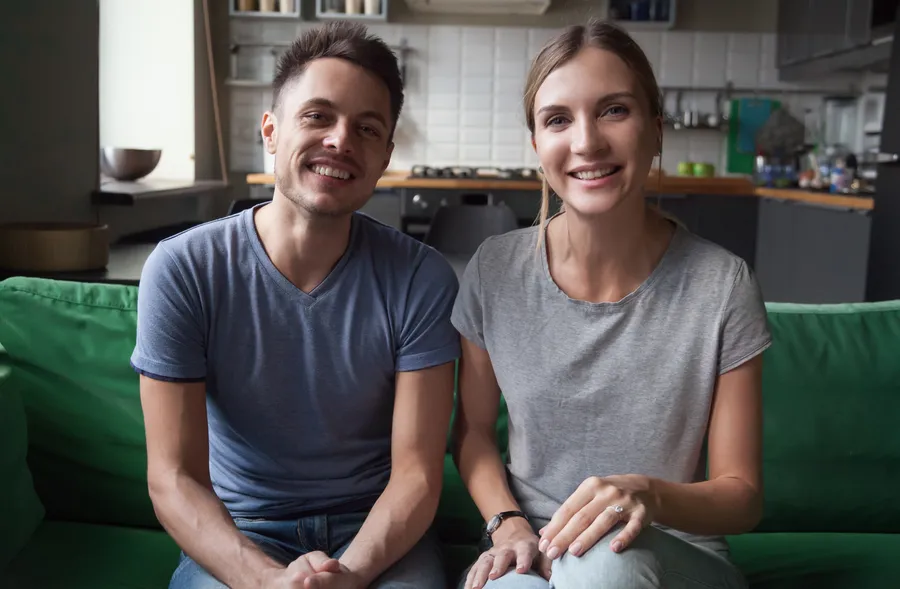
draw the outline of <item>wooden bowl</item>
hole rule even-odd
[[[109,261],[109,226],[83,223],[16,223],[0,225],[0,268],[21,272],[69,272],[104,269]]]

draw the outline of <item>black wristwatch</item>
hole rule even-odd
[[[492,538],[492,535],[506,519],[517,517],[521,517],[528,521],[530,521],[527,515],[521,511],[507,511],[499,513],[491,518],[487,523],[485,529],[485,534],[489,542]]]

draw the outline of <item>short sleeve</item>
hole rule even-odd
[[[467,265],[460,286],[459,293],[455,302],[452,315],[452,323],[461,335],[481,348],[486,349],[484,334],[482,303],[481,297],[482,289],[480,274],[480,254],[482,249],[480,246]]]
[[[138,292],[136,345],[131,358],[131,365],[137,372],[158,380],[181,381],[202,381],[206,375],[204,323],[202,319],[202,309],[196,289],[189,288],[181,269],[172,255],[161,242],[148,257],[143,268]]]
[[[460,354],[459,338],[450,321],[453,302],[458,290],[458,281],[452,267],[437,251],[429,249],[413,275],[402,323],[401,333],[397,351],[396,370],[400,372],[421,370],[456,360]]]
[[[721,340],[719,362],[719,374],[730,371],[766,350],[772,343],[764,301],[757,280],[746,264],[742,261],[735,278],[724,312],[721,327]]]

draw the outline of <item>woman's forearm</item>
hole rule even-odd
[[[721,477],[712,480],[695,483],[676,483],[655,479],[650,483],[656,503],[655,521],[665,526],[689,533],[700,535],[725,535],[745,533],[753,529],[758,523],[762,514],[762,493],[742,479],[734,477]]]
[[[497,446],[493,431],[487,432],[465,429],[458,433],[458,441],[453,455],[463,481],[484,519],[488,520],[499,512],[519,510],[518,504],[510,491],[504,466]]]

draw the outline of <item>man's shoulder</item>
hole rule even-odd
[[[421,270],[455,277],[451,265],[436,249],[402,232],[396,228],[375,219],[363,213],[356,213],[359,220],[361,229],[365,236],[365,246],[380,269],[390,268],[392,274],[398,276],[411,275]]]
[[[227,255],[227,250],[243,233],[243,216],[245,211],[199,224],[164,239],[159,242],[158,250],[165,250],[171,258],[179,262],[191,264],[199,260],[207,262],[217,254]]]

